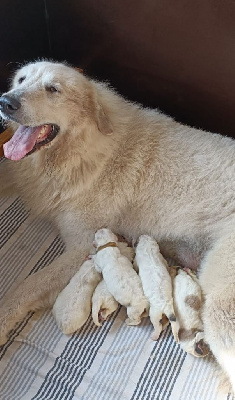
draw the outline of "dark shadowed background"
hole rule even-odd
[[[65,0],[1,0],[0,8],[1,14],[0,92],[7,90],[9,76],[19,63],[45,57],[61,61],[66,60],[73,65],[83,68],[87,74],[98,79],[107,81],[127,98],[151,107],[157,107],[186,124],[235,137],[235,114],[234,110],[235,100],[235,0],[229,0],[144,0]]]

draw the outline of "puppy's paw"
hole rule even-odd
[[[108,309],[104,308],[101,308],[99,311],[98,316],[98,320],[100,324],[101,326],[102,324],[107,318],[109,314],[108,313]]]
[[[128,317],[125,321],[128,326],[134,326],[140,324],[141,320],[140,318],[135,320],[129,318]]]
[[[195,351],[194,355],[197,357],[206,357],[210,352],[209,346],[207,344],[204,340],[204,336],[203,332],[198,332],[195,339],[194,351]]]
[[[151,335],[152,336],[150,336],[153,341],[157,341],[159,338],[161,331],[160,333],[158,329],[158,331],[154,330]]]
[[[109,315],[113,313],[117,307],[115,307],[115,309],[106,308],[102,308],[100,311],[100,315],[102,320],[105,321],[109,316]]]

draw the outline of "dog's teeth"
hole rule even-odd
[[[46,125],[43,125],[38,136],[38,139],[42,138],[43,137],[44,137],[47,132],[48,128],[48,125],[44,124]]]
[[[40,136],[45,134],[47,130],[47,125],[43,125],[43,126],[40,132]]]

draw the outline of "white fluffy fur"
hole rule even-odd
[[[106,282],[103,279],[98,285],[95,290],[92,297],[92,317],[94,322],[97,326],[101,326],[103,321],[106,320],[109,315],[115,311],[118,307],[118,303],[108,289]]]
[[[103,321],[106,320],[109,315],[115,311],[118,307],[118,303],[109,291],[106,283],[103,279],[96,288],[92,298],[92,317],[94,322],[97,326],[101,326]],[[128,258],[129,261],[132,262],[134,258],[134,250],[132,247],[128,246],[127,242],[118,240],[117,245],[122,255]]]
[[[86,322],[91,310],[91,295],[92,297],[92,313],[93,319],[96,325],[100,326],[99,320],[105,320],[108,316],[110,314],[117,309],[118,304],[111,294],[108,292],[105,282],[100,282],[96,288],[96,286],[101,278],[99,274],[94,271],[94,262],[91,260],[86,260],[80,269],[71,280],[67,286],[62,291],[57,298],[53,308],[53,313],[58,325],[63,332],[67,334],[75,332],[78,329]],[[125,242],[118,242],[117,245],[130,261],[132,261],[134,256],[134,250]]]
[[[52,142],[33,154],[17,162],[5,162],[0,165],[0,194],[17,192],[34,213],[42,214],[53,221],[59,229],[66,246],[66,252],[41,271],[27,277],[15,291],[4,298],[0,314],[0,343],[4,343],[10,330],[30,311],[52,306],[58,294],[68,283],[90,251],[90,244],[96,231],[104,226],[130,240],[135,240],[142,234],[148,234],[156,239],[164,257],[174,258],[177,264],[190,267],[200,266],[199,278],[205,297],[203,316],[205,338],[217,359],[229,374],[235,390],[235,370],[230,368],[235,359],[235,198],[235,141],[229,138],[184,126],[156,110],[145,109],[138,105],[128,102],[105,85],[88,78],[74,69],[60,63],[36,62],[19,69],[14,76],[8,96],[14,96],[22,105],[12,116],[17,123],[12,124],[14,130],[18,123],[22,125],[38,126],[49,122],[60,126],[60,132]],[[45,89],[45,85],[56,85],[60,92],[48,93]],[[2,119],[12,118],[2,113]],[[25,77],[24,82],[19,82],[20,77]],[[231,359],[226,358],[223,354],[229,354]]]
[[[201,316],[203,302],[201,288],[195,275],[189,271],[185,271],[178,268],[178,272],[173,281],[174,305],[176,314],[180,329],[179,332],[179,338],[181,346],[185,351],[192,354],[197,357],[208,355],[208,349],[204,343],[204,337],[203,326]],[[196,349],[199,345],[199,350]]]
[[[126,321],[127,325],[135,325],[139,324],[144,313],[148,310],[149,306],[147,299],[144,295],[140,279],[134,269],[130,261],[120,253],[119,247],[106,247],[99,251],[99,247],[111,242],[118,242],[117,237],[108,229],[99,229],[95,235],[95,242],[98,249],[96,254],[94,257],[95,267],[99,273],[101,272],[106,283],[108,290],[112,294],[116,301],[127,308],[127,313],[128,317]]]
[[[172,281],[167,269],[167,264],[160,252],[159,246],[155,240],[149,236],[145,235],[140,236],[136,250],[136,255],[135,259],[138,266],[140,278],[143,286],[143,290],[145,295],[149,301],[150,305],[149,313],[150,319],[154,327],[154,331],[152,335],[152,340],[157,340],[162,330],[162,315],[165,314],[171,323],[173,335],[177,343],[178,341],[178,324],[175,318],[173,299]]]
[[[85,261],[66,287],[62,291],[58,296],[53,307],[53,314],[62,332],[66,334],[71,334],[81,327],[87,320],[91,311],[91,304],[93,292],[101,279],[101,275],[95,269],[93,260],[91,259]]]
[[[123,256],[127,257],[130,262],[133,262],[135,254],[134,249],[131,247],[125,242],[119,242],[118,240],[117,245],[120,251]]]

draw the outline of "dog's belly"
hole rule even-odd
[[[170,261],[171,263],[175,263],[180,266],[191,269],[196,270],[198,269],[205,254],[208,250],[210,246],[209,242],[205,240],[200,240],[194,243],[181,240],[175,242],[167,241],[163,241],[159,243],[160,249],[164,257]]]

